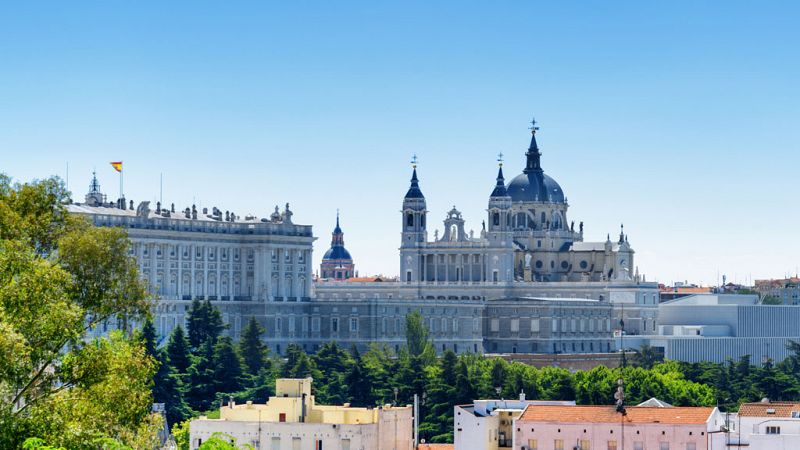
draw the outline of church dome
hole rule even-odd
[[[337,245],[328,249],[324,255],[322,260],[352,260],[350,253],[342,246]]]
[[[563,190],[555,180],[542,172],[522,173],[514,178],[508,186],[507,191],[513,202],[540,202],[561,203],[565,203]]]

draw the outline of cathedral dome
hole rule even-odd
[[[508,186],[507,191],[513,202],[538,202],[565,203],[563,191],[558,183],[552,178],[542,172],[522,173],[514,178]]]
[[[552,178],[545,174],[541,166],[541,156],[536,139],[536,133],[537,129],[535,119],[532,123],[531,132],[532,136],[530,145],[526,154],[526,166],[522,174],[515,177],[507,187],[507,194],[511,197],[513,202],[536,202],[565,203],[565,197],[563,191],[558,183]]]

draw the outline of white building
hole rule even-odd
[[[731,449],[744,447],[753,450],[789,450],[800,449],[800,403],[786,402],[771,402],[766,399],[761,402],[741,404],[738,414],[732,415],[728,418],[730,424],[729,428],[730,432],[726,434],[726,444],[723,448]]]
[[[662,348],[667,359],[691,362],[703,361],[722,362],[729,358],[735,360],[749,354],[752,362],[757,364],[769,359],[778,363],[790,355],[786,345],[791,341],[800,341],[800,306],[758,305],[758,295],[712,294],[698,294],[664,302],[659,305],[659,333],[655,336],[648,336],[644,341],[655,347]]]
[[[256,450],[413,450],[413,426],[412,409],[409,405],[404,407],[354,408],[346,404],[342,406],[330,406],[316,405],[311,390],[312,378],[300,379],[276,379],[276,394],[265,404],[256,404],[249,402],[243,405],[230,404],[221,408],[219,419],[200,418],[190,422],[190,449],[195,450],[217,432],[234,438],[239,445],[246,444],[252,445]]]
[[[526,400],[523,392],[518,400],[476,400],[472,405],[458,405],[454,407],[454,450],[493,450],[512,447],[513,423],[529,405],[575,405],[575,401],[548,401]]]

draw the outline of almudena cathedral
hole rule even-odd
[[[272,351],[280,355],[291,342],[313,351],[328,340],[363,349],[370,343],[382,343],[396,349],[404,344],[405,315],[414,310],[422,312],[438,351],[489,353],[602,353],[616,350],[614,334],[623,316],[627,335],[655,335],[659,300],[658,284],[645,281],[634,266],[634,251],[624,233],[600,242],[585,242],[583,224],[568,220],[568,201],[560,185],[543,171],[534,125],[522,172],[507,183],[501,166],[493,183],[487,173],[488,206],[480,235],[467,234],[461,213],[455,209],[446,213],[442,235],[430,239],[425,195],[415,166],[402,204],[399,278],[395,281],[343,281],[353,276],[353,261],[345,247],[338,219],[330,250],[324,256],[318,281],[312,277],[312,252],[315,239],[310,225],[294,224],[288,203],[265,218],[238,215],[229,211],[191,207],[182,209],[146,202],[106,201],[95,179],[83,203],[69,204],[69,212],[87,217],[97,226],[125,227],[133,244],[131,250],[158,299],[155,305],[156,328],[162,337],[184,321],[193,299],[207,299],[219,307],[232,337],[237,337],[250,317],[256,317],[267,330],[265,339]],[[108,324],[95,332],[103,333],[114,325]]]

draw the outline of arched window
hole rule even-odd
[[[406,222],[408,227],[413,227],[414,223],[414,218],[412,213],[408,213],[406,217]]]
[[[494,211],[492,221],[494,226],[499,226],[500,224],[500,217],[499,213],[495,212]]]

